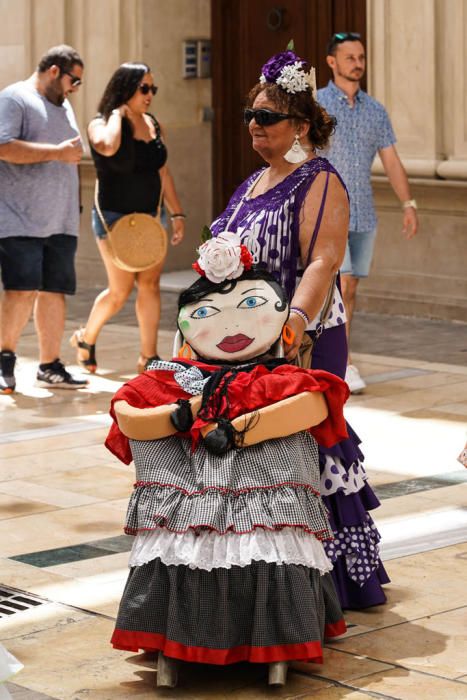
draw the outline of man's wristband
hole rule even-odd
[[[417,204],[417,203],[415,199],[411,199],[403,202],[402,203],[402,207],[404,210],[408,208],[418,209]]]
[[[170,219],[172,220],[181,219],[186,219],[186,215],[183,213],[175,213],[170,215]]]

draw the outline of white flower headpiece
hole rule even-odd
[[[194,270],[214,283],[219,283],[225,280],[230,280],[235,279],[241,276],[245,270],[250,270],[253,261],[251,253],[241,242],[240,234],[224,231],[214,238],[211,238],[201,245],[198,250],[199,258],[192,266]]]
[[[313,97],[316,98],[316,72],[313,66],[308,73],[304,70],[305,62],[290,50],[274,55],[263,67],[259,80],[262,85],[268,82],[276,84],[288,93],[294,94],[310,89]]]

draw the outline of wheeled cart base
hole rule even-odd
[[[165,656],[162,652],[159,652],[157,667],[157,687],[165,687],[172,688],[176,687],[178,680],[178,669],[176,660]]]
[[[165,656],[162,652],[159,652],[157,667],[157,687],[161,687],[172,688],[176,687],[178,680],[178,669],[176,660]],[[269,664],[268,677],[268,684],[271,686],[284,686],[286,683],[288,667],[287,662],[275,662]]]
[[[269,686],[282,686],[286,684],[288,666],[287,662],[275,662],[269,664],[268,681]]]

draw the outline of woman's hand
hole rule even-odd
[[[176,218],[171,220],[172,228],[172,232],[171,245],[175,246],[179,245],[182,241],[184,237],[185,227],[185,220],[182,218]]]
[[[119,112],[121,118],[129,118],[130,116],[131,111],[129,107],[126,103],[124,103],[114,110],[112,111],[115,112]]]
[[[294,336],[290,344],[284,343],[285,357],[288,361],[295,359],[302,341],[305,330],[305,324],[303,319],[296,314],[292,313],[289,317],[287,324],[292,331]]]
[[[120,149],[122,134],[122,119],[125,117],[129,118],[131,111],[127,104],[123,104],[112,110],[107,120],[102,117],[98,117],[92,120],[88,128],[88,132],[89,140],[94,149],[101,155],[107,157],[113,156]]]

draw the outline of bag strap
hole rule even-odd
[[[329,170],[326,173],[326,180],[318,214],[309,247],[308,252],[305,268],[310,264],[312,254],[322,220],[327,196],[329,181]]]
[[[102,225],[107,236],[109,235],[109,229],[101,211],[98,199],[99,191],[99,185],[98,178],[96,178],[94,192],[94,205],[99,218]]]
[[[324,331],[326,322],[328,321],[332,308],[337,278],[337,273],[335,273],[332,278],[320,315],[318,323],[313,335],[313,345],[318,339]]]
[[[99,182],[97,177],[95,182],[94,197],[94,205],[99,218],[102,225],[107,235],[109,235],[109,228],[105,220],[100,207],[99,202]],[[163,188],[165,180],[165,172],[161,179],[161,186],[159,200],[155,219],[156,218],[160,218],[161,207],[163,195]]]
[[[333,301],[336,285],[337,277],[337,273],[335,273],[332,278],[330,285],[320,316],[320,323],[325,324],[329,318],[330,313],[332,308]]]

